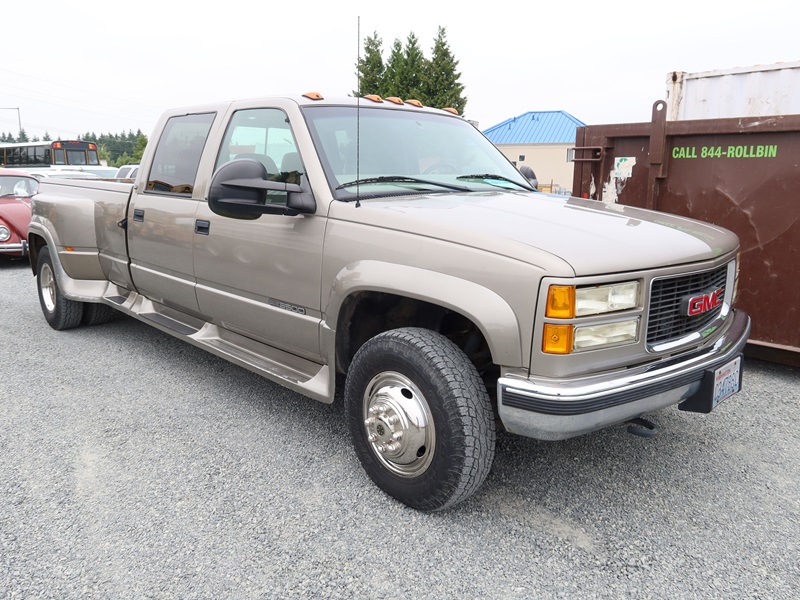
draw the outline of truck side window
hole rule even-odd
[[[259,161],[264,165],[269,180],[300,184],[302,178],[305,172],[286,113],[279,109],[271,108],[237,110],[232,116],[224,137],[216,163],[216,168],[232,160],[243,158],[247,158]],[[267,203],[286,204],[286,192],[268,192]]]
[[[168,121],[156,149],[146,188],[147,191],[166,193],[174,193],[190,196],[193,190],[200,160],[211,127],[216,113],[204,113],[172,117]]]

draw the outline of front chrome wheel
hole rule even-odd
[[[494,416],[486,388],[477,370],[463,351],[442,334],[424,328],[408,327],[383,332],[367,340],[355,354],[349,366],[344,393],[344,405],[352,441],[360,462],[369,476],[383,491],[412,508],[428,511],[442,510],[468,497],[480,486],[491,468],[495,446]]]
[[[436,435],[432,416],[427,401],[416,385],[409,379],[400,373],[388,371],[380,373],[373,378],[366,387],[363,399],[364,423],[367,439],[380,462],[393,473],[403,477],[415,477],[425,472],[431,464],[435,449]]]

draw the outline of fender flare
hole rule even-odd
[[[470,281],[442,273],[405,265],[369,260],[353,262],[341,269],[334,279],[328,301],[323,313],[329,324],[335,327],[342,307],[349,296],[360,291],[380,292],[412,298],[445,307],[468,318],[480,329],[488,344],[493,360],[496,364],[511,367],[521,367],[523,355],[519,321],[510,305],[494,291]]]
[[[45,245],[49,248],[55,276],[59,287],[62,293],[67,299],[82,302],[97,302],[102,299],[109,282],[105,280],[80,280],[70,277],[63,267],[57,246],[49,230],[37,222],[31,222],[28,234],[28,239],[30,251],[30,263],[35,276],[37,272],[37,267],[33,259],[38,259],[39,248]],[[41,239],[45,244],[36,242]]]

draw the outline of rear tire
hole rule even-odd
[[[100,303],[85,303],[82,320],[82,324],[87,326],[98,325],[106,323],[117,315],[119,311],[108,305]]]
[[[52,328],[59,330],[74,328],[80,325],[83,317],[84,307],[83,303],[67,299],[61,291],[58,285],[49,248],[45,246],[40,250],[37,265],[37,286],[40,303],[45,319]]]
[[[379,334],[365,343],[354,357],[347,376],[344,400],[352,442],[363,467],[375,484],[392,497],[413,508],[425,511],[435,511],[445,509],[467,498],[479,488],[490,471],[495,452],[495,433],[493,413],[485,386],[475,367],[460,348],[440,334],[426,329],[404,328]]]

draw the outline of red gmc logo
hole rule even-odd
[[[701,315],[718,307],[723,303],[724,295],[724,291],[721,287],[717,289],[701,295],[684,298],[681,303],[683,313],[689,317]]]

